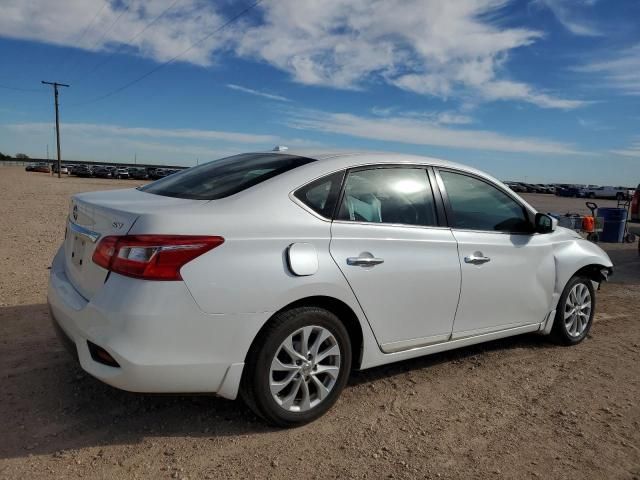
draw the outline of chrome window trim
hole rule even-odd
[[[326,218],[315,211],[305,204],[295,196],[295,192],[300,188],[304,187],[304,185],[289,193],[289,198],[297,205],[302,208],[306,211],[322,221],[330,223],[331,219]],[[310,183],[312,182],[307,182]]]
[[[441,226],[435,225],[431,226],[423,225],[407,224],[395,223],[373,222],[364,222],[345,220],[333,220],[333,223],[340,224],[371,226],[399,227],[405,228],[426,229],[449,230],[453,230],[448,226]]]

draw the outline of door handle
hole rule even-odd
[[[360,267],[374,266],[382,263],[385,261],[381,258],[379,258],[364,256],[358,257],[347,257],[347,264],[353,266],[362,266]]]
[[[477,265],[483,264],[488,262],[491,260],[490,258],[485,256],[480,252],[476,252],[471,255],[464,257],[465,264],[466,263]]]

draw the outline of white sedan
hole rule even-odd
[[[612,270],[612,262],[598,246],[557,225],[555,219],[538,212],[502,183],[476,169],[432,158],[386,153],[269,152],[244,154],[213,161],[138,188],[79,194],[72,197],[64,243],[53,260],[47,297],[56,329],[88,373],[115,387],[136,392],[211,392],[232,400],[240,395],[256,413],[274,425],[291,426],[311,421],[326,412],[338,398],[352,369],[362,369],[527,332],[549,335],[560,344],[573,345],[583,341],[591,327],[595,306],[595,288]]]

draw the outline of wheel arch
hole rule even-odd
[[[256,343],[261,338],[264,331],[276,315],[285,311],[300,307],[315,307],[322,308],[335,314],[345,327],[349,335],[352,346],[352,369],[356,370],[360,368],[362,361],[364,345],[363,331],[362,326],[358,317],[354,310],[347,304],[341,300],[330,296],[317,295],[302,298],[294,301],[281,308],[268,319],[255,336],[247,353],[245,359],[248,358]]]
[[[591,263],[580,268],[572,275],[569,278],[569,279],[575,276],[582,276],[586,277],[599,284],[605,281],[607,281],[608,277],[611,272],[611,267],[608,267],[600,263]]]

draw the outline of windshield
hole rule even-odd
[[[203,200],[213,200],[223,198],[244,190],[292,169],[314,161],[309,158],[278,153],[253,153],[242,154],[215,160],[199,166],[190,168],[139,188],[148,193],[177,198]]]

